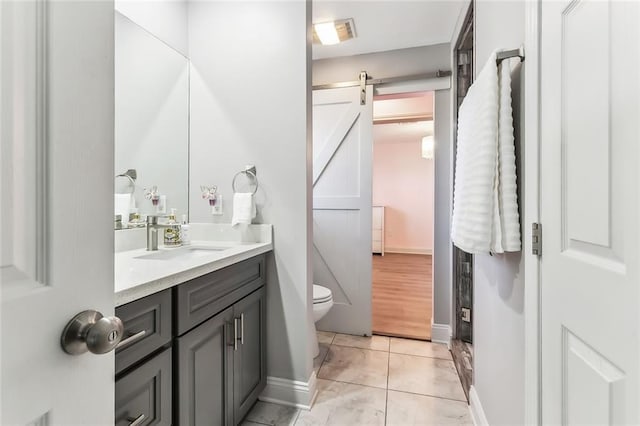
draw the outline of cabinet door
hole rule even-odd
[[[177,418],[175,424],[183,426],[207,425],[216,426],[231,425],[233,421],[233,385],[231,376],[233,369],[233,308],[230,307],[184,335],[176,340],[177,364]]]
[[[257,399],[266,384],[266,315],[266,293],[264,287],[234,304],[234,315],[238,332],[237,336],[238,342],[237,348],[234,352],[234,415],[236,425],[240,422]]]

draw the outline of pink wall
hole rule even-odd
[[[431,253],[433,246],[433,193],[434,189],[433,176],[433,160],[428,160],[421,157],[421,141],[382,141],[374,139],[373,162],[373,204],[385,206],[385,250],[400,249],[419,252],[426,251]]]

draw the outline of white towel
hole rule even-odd
[[[521,241],[517,194],[516,159],[515,152],[511,89],[511,70],[509,59],[501,61],[499,68],[500,100],[498,144],[497,191],[497,195],[499,226],[494,226],[493,249],[492,251],[496,253],[521,251]]]
[[[123,226],[127,224],[129,220],[129,216],[131,205],[132,200],[131,194],[127,194],[116,193],[114,196],[114,215],[121,215],[122,221]]]
[[[456,173],[454,185],[454,202],[451,234],[453,243],[462,250],[471,253],[500,253],[520,250],[520,231],[517,198],[515,158],[510,81],[510,68],[507,61],[502,61],[499,71],[496,62],[496,52],[494,52],[467,93],[459,111],[456,164]]]
[[[240,224],[251,224],[252,220],[256,215],[256,208],[253,195],[252,193],[235,193],[233,201],[233,215],[231,225],[235,227]]]

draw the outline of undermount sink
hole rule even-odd
[[[150,253],[135,257],[136,259],[159,260],[168,260],[180,258],[197,258],[209,255],[215,252],[225,251],[231,247],[220,247],[198,246],[183,246],[178,248],[166,248],[151,252]]]

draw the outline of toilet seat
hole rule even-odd
[[[313,304],[325,303],[332,300],[332,295],[331,290],[325,287],[313,284]]]

